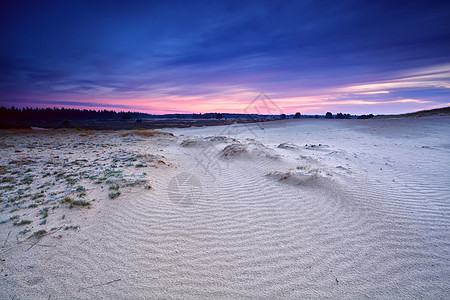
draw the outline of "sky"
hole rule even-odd
[[[262,91],[270,98],[278,113],[324,114],[328,111],[356,114],[393,114],[450,106],[450,1],[323,1],[319,0],[287,1],[101,1],[9,1],[0,3],[0,106],[33,107],[67,107],[139,111],[150,113],[189,113],[222,112],[244,113],[250,106],[258,106],[256,99]]]

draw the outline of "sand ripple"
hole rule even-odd
[[[202,150],[211,142],[194,143],[196,148],[178,143],[168,146],[166,158],[174,167],[152,172],[152,190],[124,195],[119,201],[103,201],[92,213],[84,228],[70,238],[59,241],[47,238],[41,242],[51,244],[55,248],[35,247],[13,259],[22,261],[15,267],[22,273],[7,283],[13,291],[0,290],[5,295],[19,294],[45,298],[50,294],[60,298],[305,298],[427,298],[446,298],[450,296],[450,255],[450,200],[450,184],[446,166],[450,159],[446,150],[429,156],[425,151],[439,151],[422,148],[418,154],[413,142],[406,140],[401,153],[392,152],[389,139],[377,139],[377,150],[370,147],[331,143],[330,136],[324,136],[327,146],[320,151],[297,147],[276,147],[284,141],[274,141],[271,146],[263,137],[251,146],[246,139],[220,138],[217,151],[231,151],[235,145],[244,145],[246,157],[226,160],[219,173],[206,172],[193,157],[202,157]],[[305,140],[294,134],[283,138],[296,144],[319,144],[314,140]],[[277,128],[265,127],[265,134],[279,135]],[[203,134],[209,138],[218,129],[206,127]],[[348,129],[343,136],[366,134]],[[372,135],[367,135],[358,143],[369,143]],[[42,261],[36,264],[31,255],[38,255]],[[278,156],[274,160],[261,152]],[[337,165],[353,172],[341,172]],[[182,134],[189,135],[189,129],[184,129]],[[317,132],[324,132],[323,124]],[[195,135],[203,133],[198,128]]]

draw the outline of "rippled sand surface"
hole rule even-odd
[[[31,299],[100,298],[342,298],[350,299],[375,298],[450,298],[450,118],[423,119],[360,120],[289,120],[252,124],[238,124],[226,126],[163,130],[171,134],[132,132],[27,132],[2,132],[0,136],[2,176],[0,238],[1,298]],[[67,197],[90,202],[87,208],[62,201]],[[27,175],[33,175],[33,183],[22,182]],[[78,186],[83,186],[86,195],[79,197]],[[13,225],[22,220],[31,220],[31,224]],[[41,213],[44,207],[49,207],[47,218]],[[119,191],[119,196],[112,198],[108,194]],[[61,169],[66,174],[58,178]]]

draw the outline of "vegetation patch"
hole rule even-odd
[[[127,151],[122,148],[123,141],[132,145],[144,140],[137,135],[147,136],[160,135],[159,131],[155,133],[148,130],[134,130],[139,132],[130,133],[131,137],[117,143],[113,139],[100,137],[91,141],[88,136],[80,142],[79,134],[73,129],[69,129],[64,132],[60,129],[39,132],[31,130],[19,134],[29,134],[26,139],[14,140],[15,146],[7,146],[12,143],[0,142],[0,148],[5,147],[16,147],[23,152],[13,152],[12,157],[5,157],[1,162],[6,166],[0,166],[0,202],[3,212],[9,214],[0,223],[13,223],[16,227],[15,234],[30,236],[42,225],[57,225],[50,224],[53,220],[59,219],[58,229],[64,229],[70,216],[65,209],[77,206],[90,208],[96,199],[87,198],[91,194],[102,193],[104,198],[114,199],[120,197],[123,189],[136,186],[149,190],[153,189],[148,183],[146,167],[152,167],[164,158],[160,155],[142,154],[138,151]],[[46,141],[40,134],[52,135],[52,142]],[[91,159],[83,156],[92,152],[97,153],[95,158]],[[49,150],[53,151],[51,155],[45,155]],[[46,234],[45,230],[34,234]],[[121,133],[111,133],[119,137]],[[75,138],[69,137],[68,134],[75,135]],[[144,168],[140,172],[135,168]],[[69,228],[76,229],[77,225]]]
[[[110,199],[114,199],[120,196],[122,194],[119,192],[111,192],[110,194],[109,192],[109,197]]]
[[[43,208],[40,212],[40,213],[43,219],[47,218],[48,216],[48,212],[49,208],[47,207]]]
[[[34,232],[31,237],[33,237],[40,238],[44,236],[47,232],[46,230],[41,230]]]
[[[66,226],[65,225],[64,230],[75,230],[79,229],[79,226]]]
[[[22,179],[21,183],[24,184],[28,184],[28,185],[32,183],[34,181],[33,177],[35,176],[29,174],[27,175]]]
[[[20,220],[22,221],[14,222],[13,224],[14,226],[18,226],[27,225],[33,222],[30,220]]]
[[[73,205],[78,206],[89,206],[92,204],[88,201],[80,200],[74,200],[70,203]]]
[[[110,190],[116,190],[116,192],[119,188],[119,186],[120,185],[116,184],[109,187]]]
[[[65,197],[64,199],[59,202],[64,203],[71,203],[72,201],[73,200],[69,197]]]

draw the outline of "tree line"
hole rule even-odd
[[[150,115],[144,113],[130,112],[117,112],[110,110],[93,110],[69,108],[28,108],[30,107],[22,108],[11,107],[9,108],[1,106],[0,109],[0,120],[9,121],[29,121],[46,120],[50,121],[59,120],[78,120],[99,119],[103,120],[112,119],[140,118],[147,117]]]
[[[249,114],[227,113],[205,113],[181,114],[179,113],[158,115],[126,111],[118,112],[110,110],[94,110],[70,108],[32,108],[28,107],[24,108],[9,107],[9,108],[2,106],[0,109],[0,120],[5,121],[39,121],[43,120],[47,121],[70,120],[88,120],[92,119],[103,120],[121,119],[125,120],[134,119],[160,119],[162,118],[169,119],[173,118],[178,119],[215,119],[250,118],[270,118],[274,116]]]
[[[225,113],[171,114],[157,115],[135,112],[118,112],[110,110],[94,110],[70,108],[27,108],[6,107],[2,106],[0,109],[0,121],[39,121],[43,120],[48,121],[71,120],[107,120],[122,119],[126,120],[133,119],[146,119],[150,118],[155,119],[167,118],[186,119],[226,119],[245,118],[256,119],[272,119],[275,117],[271,115],[241,114],[235,113]],[[334,116],[331,112],[327,112],[324,118],[331,119],[350,119],[352,115],[348,114],[339,113]],[[292,117],[295,119],[312,117],[319,118],[319,115],[311,116],[302,116],[299,111]],[[371,113],[370,115],[361,115],[357,119],[366,119],[374,117]],[[287,118],[286,114],[281,114],[278,118],[283,119]]]

